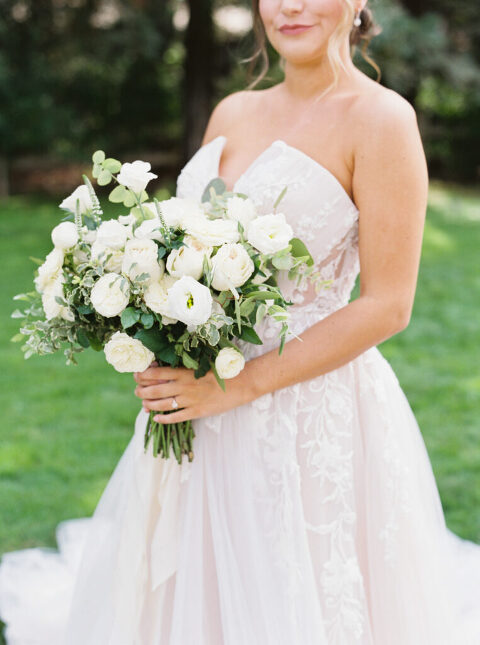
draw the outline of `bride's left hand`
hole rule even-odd
[[[194,375],[194,370],[181,367],[174,368],[168,367],[159,367],[154,363],[143,372],[134,372],[134,379],[138,385],[135,389],[135,395],[142,399],[143,408],[147,411],[170,412],[166,414],[155,415],[154,420],[164,424],[181,422],[186,420],[218,414],[235,407],[245,402],[246,391],[238,381],[238,377],[225,381],[227,390],[223,392],[211,370],[202,377],[197,379]],[[174,397],[178,404],[178,409],[173,412],[172,404]]]

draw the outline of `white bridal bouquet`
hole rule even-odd
[[[271,214],[258,214],[252,201],[245,195],[227,191],[219,177],[209,183],[200,202],[175,197],[150,201],[145,187],[155,177],[148,162],[122,163],[97,150],[93,155],[93,176],[101,187],[115,181],[118,185],[109,193],[109,200],[129,210],[113,219],[102,219],[103,212],[90,180],[83,174],[84,183],[59,205],[67,214],[51,233],[53,248],[35,272],[35,291],[15,296],[16,300],[27,301],[24,310],[15,310],[11,316],[22,319],[20,331],[12,340],[27,340],[22,348],[26,358],[36,354],[43,355],[63,349],[68,364],[75,363],[75,354],[89,347],[104,351],[106,359],[119,372],[142,372],[156,360],[159,365],[182,366],[195,370],[197,379],[212,369],[220,386],[225,389],[224,379],[233,378],[243,369],[245,360],[235,339],[257,344],[262,342],[254,328],[266,315],[278,321],[281,354],[288,331],[288,303],[276,284],[277,271],[288,271],[289,278],[298,280],[314,278],[312,258],[305,246],[293,233],[283,214],[276,210],[287,189],[279,195]],[[153,454],[169,458],[171,447],[179,464],[184,453],[192,461],[194,432],[191,421],[165,425],[154,422],[151,412],[145,432],[145,450],[153,437]]]

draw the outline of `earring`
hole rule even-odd
[[[362,24],[361,15],[361,9],[358,9],[354,20],[354,26],[358,27]]]

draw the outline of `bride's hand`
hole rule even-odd
[[[245,387],[240,376],[225,381],[226,387],[225,393],[220,387],[212,371],[207,372],[203,377],[197,379],[194,375],[194,370],[181,367],[174,368],[168,367],[159,367],[154,363],[143,372],[134,372],[134,379],[138,385],[135,389],[135,395],[142,399],[143,408],[147,411],[172,412],[156,415],[154,420],[164,424],[180,422],[196,418],[217,414],[233,408],[254,398],[249,396],[249,388]],[[172,403],[175,399],[179,408],[174,411]]]

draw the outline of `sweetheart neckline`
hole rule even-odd
[[[232,187],[231,192],[235,192],[237,186],[248,174],[252,170],[256,163],[276,145],[283,145],[285,148],[298,154],[303,158],[311,162],[334,182],[337,187],[343,194],[347,198],[350,203],[358,212],[358,208],[344,187],[334,174],[319,162],[309,155],[300,149],[287,143],[282,139],[276,139],[258,154],[236,180]],[[216,164],[216,175],[219,176],[220,166],[222,154],[226,143],[228,139],[225,135],[218,135],[218,136],[201,146],[199,150],[208,146],[221,139],[222,143]]]

